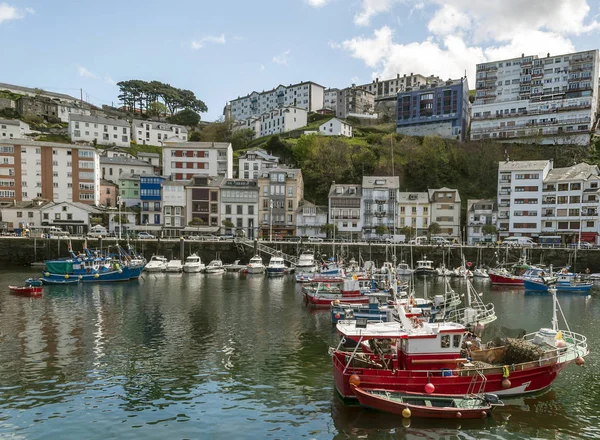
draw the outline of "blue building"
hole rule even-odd
[[[150,175],[141,175],[140,178],[141,220],[141,226],[154,226],[157,230],[156,226],[161,227],[162,197],[162,182],[166,179],[160,176]]]
[[[469,89],[466,77],[458,80],[450,80],[443,82],[434,82],[430,84],[416,87],[407,87],[405,91],[398,93],[397,98],[397,133],[418,136],[438,135],[442,137],[457,139],[461,141],[465,140],[469,124]]]

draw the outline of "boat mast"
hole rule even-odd
[[[552,295],[553,299],[553,307],[552,326],[554,331],[558,331],[558,326],[557,309],[558,305],[557,292],[555,287],[549,287],[549,290]]]

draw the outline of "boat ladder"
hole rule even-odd
[[[263,244],[257,241],[257,251],[267,254],[271,256],[277,256],[283,258],[283,260],[293,265],[297,264],[298,259],[295,257],[287,254],[276,249]],[[239,238],[236,241],[236,245],[241,244],[249,247],[254,248],[254,242],[251,240]]]
[[[467,391],[466,395],[479,395],[484,393],[487,382],[487,378],[482,372],[482,371],[478,369],[474,371],[478,374],[473,375],[473,377]],[[481,380],[481,382],[478,381]]]

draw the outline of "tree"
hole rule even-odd
[[[410,226],[405,226],[399,230],[400,234],[405,235],[406,238],[408,239],[412,238],[415,233],[415,229]]]
[[[334,235],[337,234],[338,230],[337,225],[333,224],[326,224],[322,226],[321,225],[320,231],[321,233],[325,233],[328,239],[329,238],[333,238]]]
[[[170,117],[169,122],[176,124],[187,126],[196,126],[200,120],[200,116],[194,111],[190,109],[185,109]]]
[[[247,149],[250,144],[254,138],[255,132],[251,129],[240,129],[233,132],[229,138],[229,142],[231,142],[234,151],[243,150]]]
[[[192,131],[189,136],[189,141],[194,142],[202,141],[201,140],[200,132],[196,131]]]
[[[126,224],[128,224],[129,223],[127,215],[123,214],[119,215],[115,215],[113,218],[113,223]]]
[[[378,225],[375,229],[375,233],[380,237],[386,233],[387,233],[388,229],[385,225]]]
[[[495,225],[487,224],[482,226],[482,232],[486,235],[494,235],[497,233],[497,229]]]
[[[231,220],[227,220],[227,219],[222,221],[222,224],[225,228],[230,229],[234,228],[235,226]]]
[[[428,230],[429,232],[430,237],[441,233],[441,228],[438,222],[432,222],[429,226]]]
[[[158,101],[154,101],[156,102],[151,102],[147,107],[147,112],[148,116],[153,116],[158,117],[166,114],[167,110],[166,106],[162,103]]]
[[[201,226],[205,225],[205,221],[204,220],[200,218],[195,217],[187,224],[190,226]]]

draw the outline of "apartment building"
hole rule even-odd
[[[211,176],[221,176],[227,178],[233,178],[233,152],[231,143],[221,142],[187,142],[175,143],[167,142],[162,150],[163,158],[163,174],[170,177],[174,180],[188,180],[192,178],[197,174],[205,174]]]
[[[261,115],[258,120],[258,131],[255,131],[255,137],[260,137],[288,132],[306,126],[308,122],[308,113],[305,109],[297,107],[284,107],[272,110]]]
[[[308,112],[314,112],[323,108],[324,102],[324,87],[311,81],[286,86],[280,85],[271,90],[260,92],[253,92],[246,96],[235,99],[230,101],[230,108],[231,118],[235,120],[243,120],[252,117],[257,117],[274,109],[284,107],[296,107],[304,109]]]
[[[397,113],[396,124],[398,133],[416,136],[426,136],[436,135],[447,138],[465,140],[469,124],[469,89],[466,77],[456,80],[450,80],[443,82],[434,82],[416,87],[407,87],[405,91],[399,92],[397,96]]]
[[[224,178],[221,176],[212,176],[204,174],[199,174],[192,177],[189,183],[185,186],[186,192],[186,222],[189,226],[186,230],[198,232],[203,232],[218,233],[221,229],[220,194],[220,186]]]
[[[380,80],[377,78],[370,83],[357,86],[374,94],[376,100],[388,98],[395,99],[398,93],[405,91],[408,87],[415,88],[435,82],[441,83],[442,82],[441,78],[433,76],[426,77],[420,74],[416,74],[410,73],[410,75],[405,74],[402,76],[398,73],[396,78],[385,80]]]
[[[23,229],[42,225],[41,221],[42,217],[41,213],[41,209],[46,206],[55,203],[38,197],[32,200],[22,201],[15,201],[0,208],[1,216],[3,222],[6,223],[8,230],[12,231],[16,228],[23,228]]]
[[[362,238],[363,218],[361,214],[362,210],[362,186],[357,184],[337,184],[333,182],[330,188],[328,196],[328,208],[329,222],[336,225],[338,233],[343,237],[349,238],[353,240],[357,240]]]
[[[11,119],[0,119],[0,139],[24,138],[25,134],[29,132],[29,124],[26,123],[19,120]]]
[[[353,137],[353,132],[352,125],[348,124],[348,123],[337,118],[332,118],[319,126],[318,134],[328,136],[338,136]]]
[[[224,230],[228,233],[241,234],[251,240],[258,237],[259,223],[259,190],[257,180],[253,179],[223,179],[220,188],[220,210],[223,220],[234,225]]]
[[[188,139],[188,132],[186,127],[178,125],[161,122],[134,119],[131,124],[132,132],[132,140],[141,145],[149,145],[162,146],[166,142],[186,142]]]
[[[375,102],[375,94],[363,88],[354,85],[343,89],[326,89],[325,96],[324,108],[335,112],[337,118],[346,118],[350,116],[359,117],[370,116],[374,114]]]
[[[131,174],[146,175],[154,175],[155,167],[147,162],[132,158],[114,156],[112,157],[100,157],[101,178],[117,184],[120,176],[123,173]]]
[[[323,231],[323,227],[328,223],[328,206],[318,206],[311,202],[305,200],[301,200],[296,211],[296,224],[297,234],[302,237],[309,237],[313,236],[326,238],[327,234]],[[340,238],[339,234],[336,238]]]
[[[549,54],[543,58],[533,55],[479,64],[476,67],[476,96],[472,109],[471,140],[490,139],[547,144],[570,144],[589,145],[590,134],[595,128],[598,100],[599,57],[597,49],[593,50],[553,56]]]
[[[412,236],[426,236],[431,222],[430,218],[431,212],[431,205],[428,192],[400,192],[398,197],[397,218],[397,225],[400,229],[408,227],[413,229]]]
[[[186,193],[185,186],[187,182],[168,180],[162,181],[162,208],[164,231],[164,235],[178,237],[183,229],[186,225]]]
[[[165,179],[161,176],[140,175],[140,190],[141,210],[140,214],[141,224],[147,230],[160,230],[162,225],[162,184]]]
[[[140,189],[140,174],[121,173],[118,182],[119,194],[122,203],[127,207],[141,206]]]
[[[497,227],[500,237],[513,236],[527,236],[532,237],[539,236],[541,230],[543,199],[543,187],[545,178],[553,167],[553,160],[537,160],[535,161],[507,161],[499,163],[498,180],[498,214]]]
[[[151,164],[152,165],[156,168],[160,168],[160,154],[156,153],[138,152],[137,157],[137,159]]]
[[[93,147],[70,144],[32,141],[25,139],[14,139],[12,140],[0,140],[0,202],[26,201],[41,198],[56,202],[68,201],[97,205],[100,201],[100,180],[99,155]]]
[[[338,95],[341,89],[335,88],[329,88],[324,91],[324,102],[323,109],[327,109],[333,112],[337,112]]]
[[[363,235],[367,237],[377,237],[377,227],[382,226],[387,230],[386,234],[391,234],[395,233],[395,220],[397,217],[397,204],[399,192],[399,177],[395,176],[364,176],[362,182],[362,204],[363,226]]]
[[[497,206],[497,200],[489,199],[468,199],[467,204],[466,224],[467,242],[470,246],[485,242],[494,243],[497,241],[497,233],[491,232],[487,229],[491,226],[496,226],[498,213]]]
[[[251,149],[240,155],[239,160],[238,173],[240,178],[249,179],[257,179],[261,170],[268,168],[272,168],[279,167],[279,157],[270,154],[266,151],[261,149]]]
[[[258,182],[259,189],[260,231],[262,237],[269,237],[271,232],[275,236],[297,235],[296,226],[296,210],[304,195],[304,185],[301,169],[273,168],[263,169],[259,175]]]
[[[431,223],[435,222],[439,224],[441,232],[440,235],[452,238],[461,239],[461,199],[458,190],[444,187],[439,189],[429,189],[428,191],[431,208]]]
[[[117,206],[118,192],[118,185],[114,182],[109,181],[101,178],[100,183],[100,205],[108,207],[113,207]]]
[[[97,145],[103,145],[125,147],[129,147],[131,140],[129,122],[125,120],[95,116],[75,114],[70,114],[68,128],[70,137],[73,142],[83,142],[94,143]]]
[[[101,210],[88,204],[77,202],[64,202],[48,204],[41,208],[40,212],[42,217],[41,222],[42,226],[52,226],[57,227],[68,232],[72,235],[85,235],[89,230],[92,225],[92,218],[99,218],[104,213]]]

